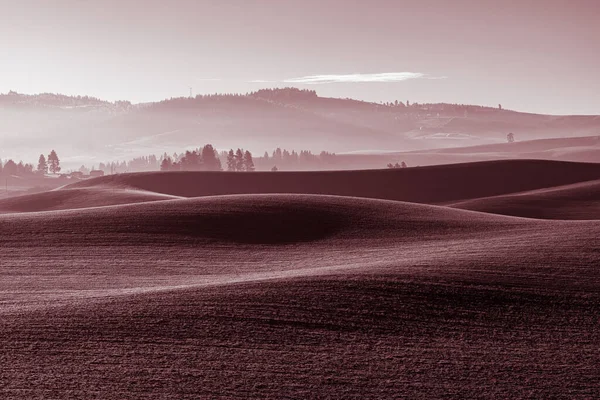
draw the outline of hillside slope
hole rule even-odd
[[[337,154],[336,162],[339,168],[347,169],[350,165],[357,169],[380,168],[390,163],[406,162],[410,166],[423,166],[498,160],[522,159],[530,159],[577,162],[600,162],[600,140],[598,135],[594,136],[554,138],[550,139],[522,140],[512,143],[508,143],[502,138],[502,142],[475,146],[462,145],[449,148],[431,148],[427,150],[396,152],[361,152]]]
[[[550,219],[568,219],[573,220],[600,219],[600,180],[581,183],[508,195],[469,200],[448,205],[451,207],[489,213],[533,218]]]
[[[190,172],[162,172],[112,175],[76,183],[67,187],[72,188],[98,187],[103,188],[129,188],[186,197],[233,194],[272,193],[291,193],[322,194],[374,198],[422,203],[442,203],[518,192],[591,180],[600,179],[600,164],[584,164],[561,162],[522,160],[507,160],[503,161],[459,164],[428,167],[386,170],[297,172],[256,172],[252,173]]]
[[[3,364],[1,398],[191,399],[196,398],[391,398],[400,395],[412,398],[473,397],[593,397],[599,388],[597,382],[600,299],[600,256],[594,246],[600,233],[597,221],[541,221],[484,214],[442,207],[377,200],[301,195],[248,195],[176,200],[89,209],[0,215],[0,249],[0,359]]]
[[[0,199],[0,213],[27,212],[32,212],[74,209],[144,202],[176,199],[179,197],[138,190],[116,189],[85,188],[83,189],[62,189],[4,199]]]

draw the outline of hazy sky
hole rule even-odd
[[[322,96],[349,97],[375,101],[450,102],[490,105],[533,112],[561,114],[600,114],[600,2],[593,0],[488,1],[484,0],[361,0],[189,0],[0,0],[0,92],[16,91],[26,93],[55,92],[96,96],[110,100],[124,99],[141,102],[188,95],[190,85],[195,93],[244,92],[272,86],[292,86],[315,89]]]

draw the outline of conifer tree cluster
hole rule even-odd
[[[48,173],[56,174],[61,171],[60,160],[55,150],[52,150],[47,157],[43,154],[39,156],[37,168],[35,170],[33,164],[25,163],[21,161],[17,163],[10,158],[5,164],[0,159],[0,174],[8,176],[26,176],[36,174],[44,175]]]
[[[252,155],[249,151],[238,148],[235,152],[231,148],[227,154],[227,171],[250,172],[254,171],[255,168]]]
[[[53,174],[57,174],[61,171],[60,160],[55,150],[51,150],[50,154],[46,157],[41,153],[38,160],[37,173],[42,174],[46,174],[49,172]]]
[[[217,152],[211,144],[207,144],[203,148],[185,152],[182,156],[175,156],[172,158],[165,153],[160,164],[160,169],[163,171],[175,171],[179,170],[184,171],[220,171],[223,169]]]
[[[34,173],[33,165],[28,163],[24,164],[21,160],[18,164],[11,159],[9,159],[5,164],[0,159],[0,175],[9,176],[24,176],[33,175]]]

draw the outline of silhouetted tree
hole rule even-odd
[[[41,174],[46,174],[48,171],[48,165],[45,157],[42,153],[39,157],[37,169],[37,172]]]
[[[401,163],[401,168],[407,168],[407,164],[403,161]]]
[[[221,164],[217,154],[215,150],[212,145],[208,144],[203,147],[201,155],[202,159],[203,169],[211,171],[221,171]]]
[[[60,172],[61,171],[60,162],[60,161],[55,150],[52,150],[48,157],[47,162],[48,160],[48,166],[49,170],[52,174],[56,174]]]
[[[394,165],[392,163],[388,163],[387,166],[387,168],[394,168]]]
[[[292,163],[297,163],[299,158],[298,153],[294,150],[293,149],[290,155],[290,159]]]
[[[227,170],[230,171],[236,171],[236,167],[235,154],[233,150],[234,149],[230,149],[227,155]]]
[[[242,149],[238,148],[235,154],[235,170],[238,171],[244,171],[244,154]]]
[[[180,159],[181,170],[202,170],[201,160],[202,161],[200,154],[195,150],[193,151],[186,151],[184,156]]]
[[[271,169],[272,172],[277,172],[278,170],[277,166],[273,166]]]
[[[400,168],[401,167],[399,163],[395,163],[394,166],[394,168]]]
[[[248,94],[249,97],[253,97],[272,100],[275,101],[287,101],[291,99],[309,99],[317,97],[317,93],[313,90],[293,88],[294,87],[287,87],[285,88],[263,89]]]
[[[168,171],[172,169],[172,162],[171,158],[167,156],[168,157],[163,158],[163,159],[160,166],[161,171]]]
[[[33,169],[33,168],[34,167],[29,164],[24,164],[21,160],[17,165],[17,175],[22,176],[32,173]]]
[[[223,171],[222,163],[217,150],[215,148],[214,153],[216,160],[216,171]]]
[[[17,175],[17,164],[11,159],[9,159],[4,166],[4,170],[3,171],[5,175]]]
[[[507,138],[507,142],[509,143],[513,143],[515,140],[514,135],[511,131],[509,134],[508,132]]]
[[[255,170],[252,155],[250,152],[246,150],[244,154],[244,167],[245,171],[251,172]]]

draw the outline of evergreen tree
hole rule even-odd
[[[249,151],[245,151],[244,156],[244,165],[245,171],[251,172],[255,170],[252,155]]]
[[[213,171],[217,171],[221,170],[221,165],[215,150],[212,145],[208,144],[203,147],[201,154],[203,166],[205,170]]]
[[[278,162],[282,161],[282,152],[281,148],[277,148],[274,152],[273,154],[273,158],[274,158],[276,162]]]
[[[201,170],[201,158],[199,154],[195,151],[186,151],[184,156],[182,157],[180,162],[182,170]]]
[[[234,152],[232,149],[230,149],[227,155],[227,170],[230,171],[236,171],[235,153]]]
[[[238,171],[244,171],[244,154],[242,149],[238,148],[235,154],[235,170]]]
[[[49,170],[52,174],[56,174],[60,172],[61,171],[60,162],[60,161],[55,150],[52,150],[47,160],[48,162],[48,166]]]
[[[17,164],[11,159],[9,159],[4,166],[4,170],[3,170],[5,175],[17,175]]]
[[[222,164],[221,160],[218,153],[216,149],[214,151],[214,155],[216,160],[216,164],[215,169],[217,171],[223,171]]]
[[[17,165],[17,175],[21,176],[25,175],[26,170],[25,167],[25,166],[21,160]]]
[[[162,162],[160,167],[161,171],[168,171],[172,169],[172,162],[171,158],[167,156],[168,157],[163,158]]]
[[[45,157],[42,153],[39,158],[37,170],[38,173],[42,174],[46,174],[48,171],[48,165]]]

